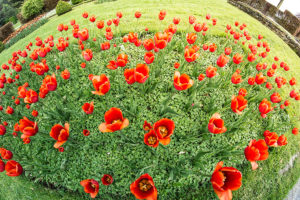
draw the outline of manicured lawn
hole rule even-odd
[[[187,32],[192,30],[187,22],[188,15],[192,15],[203,18],[208,12],[213,17],[218,19],[218,25],[213,29],[208,31],[208,35],[218,36],[224,34],[224,25],[228,24],[232,24],[237,20],[248,25],[248,29],[255,38],[261,32],[270,44],[271,52],[269,57],[270,63],[275,54],[286,61],[291,68],[291,76],[300,77],[300,59],[278,36],[257,21],[241,11],[222,0],[209,1],[205,0],[173,1],[141,1],[119,0],[119,1],[101,4],[89,3],[76,7],[73,11],[59,17],[55,16],[47,23],[34,32],[18,42],[14,45],[0,54],[0,62],[1,64],[7,60],[13,51],[24,48],[27,43],[34,40],[37,36],[44,38],[51,34],[56,38],[62,35],[56,29],[57,25],[61,23],[68,24],[71,19],[76,18],[76,21],[80,24],[86,23],[83,18],[79,17],[83,11],[95,14],[101,19],[114,18],[117,11],[123,11],[123,17],[119,29],[124,33],[135,30],[141,30],[148,26],[151,31],[158,31],[167,26],[174,16],[180,17],[182,21],[179,27],[179,31]],[[294,168],[288,173],[281,176],[278,175],[279,170],[283,168],[289,160],[292,155],[299,151],[299,136],[293,136],[290,132],[286,134],[289,143],[286,147],[273,149],[268,160],[261,163],[258,171],[250,171],[250,165],[243,165],[243,185],[241,189],[234,193],[234,198],[239,199],[279,199],[284,197],[300,175],[299,170],[300,165],[298,159]],[[25,180],[24,177],[10,178],[0,174],[0,199],[73,199],[77,198],[74,194],[70,194],[66,191],[45,189],[40,185]],[[157,18],[158,12],[162,9],[167,10],[167,15],[163,23],[158,22]],[[142,12],[142,17],[138,24],[133,18],[133,13],[138,10]],[[215,196],[206,196],[207,191],[199,191],[199,199],[215,198]],[[299,104],[296,106],[290,107],[288,112],[292,115],[300,116],[294,111],[299,110]],[[202,188],[210,188],[209,195],[213,194],[208,181],[207,186]],[[300,124],[298,119],[297,126],[299,127]],[[103,195],[103,199],[108,198]],[[2,145],[0,140],[0,146]]]

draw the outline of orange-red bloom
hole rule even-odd
[[[147,133],[144,136],[144,143],[149,146],[156,148],[159,144],[159,139],[155,131],[153,129],[151,130]]]
[[[32,104],[30,103],[34,103],[38,101],[38,95],[36,91],[35,93],[35,91],[31,89],[26,92],[26,97],[24,98],[24,102],[27,103]]]
[[[68,80],[70,77],[70,73],[67,68],[66,70],[65,68],[65,70],[61,72],[61,77],[66,80]]]
[[[217,164],[217,165],[213,173],[210,181],[211,181],[214,190],[220,200],[231,200],[232,198],[232,191],[234,191],[240,188],[242,184],[242,175],[240,171],[235,168],[231,167],[221,167],[223,166],[223,162],[222,161]]]
[[[12,152],[6,149],[2,148],[0,148],[0,154],[2,158],[3,159],[8,160],[12,159],[13,155]]]
[[[32,136],[35,136],[38,131],[38,129],[37,122],[30,121],[27,117],[23,117],[23,119],[19,120],[19,126],[18,124],[19,129],[22,134],[21,138],[23,139],[28,138]]]
[[[56,143],[54,144],[54,148],[58,148],[64,144],[68,139],[69,135],[69,124],[67,123],[66,122],[64,128],[62,125],[58,124],[54,125],[51,129],[50,134],[51,137],[56,140]]]
[[[277,141],[277,144],[280,146],[285,146],[287,143],[287,139],[285,135],[280,135]]]
[[[9,160],[6,164],[5,167],[6,175],[13,177],[14,177],[18,176],[22,174],[23,170],[22,166],[17,162],[13,160]]]
[[[255,82],[258,84],[264,84],[262,83],[266,82],[267,79],[268,78],[262,75],[264,74],[260,73],[258,74],[257,74],[255,78]]]
[[[84,103],[84,105],[82,107],[83,111],[87,114],[92,114],[94,109],[94,102],[93,101],[90,103]]]
[[[97,195],[99,191],[99,184],[96,180],[92,179],[87,179],[80,182],[80,184],[84,187],[84,191],[88,194],[90,194],[91,198],[95,198]]]
[[[128,84],[132,84],[136,82],[141,83],[143,83],[147,80],[149,76],[149,67],[145,64],[137,64],[136,68],[132,69],[125,69],[124,74],[125,79]]]
[[[101,123],[99,126],[99,130],[102,132],[114,132],[122,129],[127,127],[129,125],[129,121],[127,118],[123,118],[123,116],[122,111],[118,108],[113,107],[107,111],[104,116],[105,122],[106,123]]]
[[[216,64],[220,67],[223,67],[228,63],[229,59],[230,58],[224,55],[226,54],[222,54],[218,57],[217,62]]]
[[[80,40],[83,41],[87,40],[89,37],[88,29],[86,28],[83,29],[78,31],[77,33]]]
[[[83,51],[82,50],[82,55],[85,60],[90,61],[93,57],[93,53],[91,49],[87,49]]]
[[[102,178],[101,179],[103,185],[109,185],[113,183],[113,177],[112,176],[108,174],[104,174]]]
[[[231,106],[232,111],[238,114],[242,114],[241,113],[247,106],[247,100],[243,97],[245,96],[239,95],[238,96],[234,96],[232,97]]]
[[[197,39],[197,34],[193,33],[187,33],[186,35],[186,39],[189,44],[191,44],[195,43],[195,42]]]
[[[149,51],[153,50],[155,46],[154,43],[153,39],[147,39],[143,41],[143,45],[146,50]]]
[[[270,102],[265,98],[266,99],[263,99],[261,103],[259,105],[259,110],[261,114],[262,117],[265,118],[267,113],[268,113],[273,110],[273,109]]]
[[[168,145],[169,144],[171,140],[170,136],[173,134],[175,127],[174,121],[170,119],[164,118],[156,122],[153,126],[158,138],[159,142],[164,145]]]
[[[273,93],[270,97],[271,102],[276,103],[282,102],[281,101],[282,99],[279,93],[278,92],[274,92],[276,93]]]
[[[117,60],[117,66],[122,67],[126,66],[126,65],[128,62],[128,55],[127,55],[123,53],[122,53],[118,55]]]
[[[148,123],[145,119],[144,123],[143,128],[145,131],[148,131],[152,129],[152,127],[150,123]]]
[[[145,52],[144,59],[147,64],[151,64],[153,62],[155,57],[153,53],[151,52]]]
[[[105,95],[110,89],[110,82],[108,78],[105,74],[101,74],[100,76],[93,76],[92,78],[92,82],[94,87],[96,91],[92,91],[93,94],[100,95]]]
[[[227,131],[227,129],[224,125],[224,123],[223,118],[222,120],[220,114],[216,113],[215,114],[214,113],[209,121],[208,126],[209,133],[210,132],[216,134],[218,134],[223,133]]]
[[[185,48],[184,55],[186,61],[188,62],[192,62],[196,60],[200,55],[200,53],[197,53],[197,49],[195,48]]]
[[[216,74],[217,76],[217,68],[210,65],[210,67],[209,65],[206,69],[206,76],[209,78],[211,78],[215,76]]]
[[[162,49],[166,47],[168,40],[168,34],[166,33],[162,33],[158,32],[160,33],[156,33],[154,37],[155,46],[160,49]]]
[[[186,74],[182,74],[181,76],[179,71],[175,71],[174,78],[174,82],[173,82],[175,89],[180,91],[182,90],[186,90],[193,86],[194,81],[190,79],[190,77]]]
[[[243,56],[241,54],[237,53],[233,56],[233,62],[236,64],[240,64],[243,60]]]
[[[246,159],[250,161],[253,170],[257,169],[258,165],[256,162],[256,161],[265,160],[267,159],[269,154],[268,151],[268,147],[265,141],[261,139],[257,141],[254,139],[250,141],[249,146],[246,147],[244,151],[244,152]]]
[[[134,198],[140,199],[153,200],[157,200],[157,190],[154,184],[152,177],[148,174],[144,174],[142,175],[130,185],[130,189],[131,193],[136,197]]]
[[[49,91],[55,91],[57,87],[57,82],[55,74],[51,75],[53,76],[48,75],[44,78],[43,83],[44,87],[45,85],[46,87]]]
[[[277,142],[278,138],[278,136],[275,132],[271,132],[267,130],[264,132],[265,141],[268,146],[276,147],[278,146]]]

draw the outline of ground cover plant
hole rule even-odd
[[[8,122],[7,129],[18,131],[14,123],[19,123],[20,136],[13,138],[9,131],[3,136],[7,150],[11,146],[17,153],[14,157],[22,166],[26,175],[38,178],[50,184],[84,192],[80,184],[92,195],[98,195],[88,184],[97,188],[104,173],[113,177],[105,176],[102,182],[113,181],[112,185],[106,187],[101,185],[99,195],[104,198],[138,197],[143,199],[147,196],[138,196],[141,182],[147,191],[153,191],[148,195],[155,199],[157,190],[159,198],[194,197],[210,179],[217,194],[230,195],[230,190],[238,189],[241,184],[239,166],[250,167],[250,162],[245,160],[244,151],[247,158],[256,169],[255,161],[267,159],[268,146],[286,146],[285,136],[276,137],[275,130],[280,136],[294,128],[294,119],[283,109],[290,104],[286,99],[294,103],[299,97],[295,89],[291,96],[293,100],[286,96],[280,97],[276,92],[283,93],[276,87],[289,89],[288,84],[294,85],[294,78],[285,79],[281,73],[289,70],[288,65],[281,61],[265,64],[263,59],[268,53],[269,46],[260,35],[260,43],[251,44],[251,33],[243,32],[248,28],[242,23],[224,25],[224,35],[217,37],[208,35],[218,21],[211,16],[193,22],[193,17],[186,19],[175,18],[172,25],[167,26],[161,33],[150,33],[145,30],[136,30],[121,37],[117,26],[106,24],[122,23],[121,12],[110,22],[95,21],[90,14],[84,12],[83,16],[91,21],[89,29],[76,25],[76,21],[70,21],[74,28],[66,33],[67,25],[58,25],[57,29],[63,33],[58,42],[49,37],[45,40],[37,39],[34,47],[27,46],[28,53],[24,63],[20,63],[20,59],[12,59],[8,66],[15,69],[11,77],[18,77],[15,82],[7,77],[2,75],[5,94],[1,99],[1,105],[9,114],[12,110],[8,106],[14,107],[14,113],[10,116],[3,111],[3,118]],[[227,185],[225,189],[219,185],[219,175],[234,175],[234,185]],[[195,31],[183,32],[175,32],[182,20],[190,21]],[[234,166],[235,168],[223,168],[213,173],[215,167],[220,160],[225,161],[226,166]],[[121,109],[123,116],[113,120],[109,119],[110,114],[119,113],[119,109],[111,109],[116,106]],[[28,120],[19,121],[24,115],[36,123],[30,124]],[[23,51],[16,53],[13,57],[26,57]],[[159,12],[159,19],[164,21],[165,12]],[[24,127],[28,122],[32,128],[27,132]],[[251,139],[260,139],[257,145],[254,141],[247,147]],[[3,157],[10,153],[2,149]],[[58,148],[61,153],[53,148],[54,142]],[[7,169],[7,173],[12,173],[11,166]],[[141,20],[142,16],[136,19],[132,15],[132,20]],[[272,74],[275,67],[278,74]],[[13,173],[20,174],[19,168]],[[34,91],[39,92],[39,100]],[[20,77],[14,72],[19,70]],[[274,148],[270,147],[270,156]],[[246,153],[252,149],[255,153]],[[77,36],[79,40],[70,39]],[[3,68],[9,69],[6,63]]]

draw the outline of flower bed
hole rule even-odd
[[[54,186],[87,193],[94,197],[98,196],[117,199],[125,198],[156,199],[158,193],[160,199],[195,198],[198,191],[207,188],[213,189],[220,198],[230,197],[231,191],[239,189],[242,183],[240,167],[248,167],[257,168],[259,163],[272,156],[272,148],[283,148],[287,143],[284,133],[291,134],[294,120],[286,111],[285,107],[299,99],[299,93],[287,85],[295,86],[297,80],[284,78],[283,72],[288,71],[290,66],[276,57],[273,63],[264,64],[270,48],[263,36],[258,35],[259,43],[254,42],[245,24],[224,25],[224,37],[209,35],[209,31],[218,21],[207,14],[206,19],[196,19],[192,16],[188,19],[174,18],[173,22],[160,33],[152,33],[146,30],[137,30],[121,36],[117,25],[122,22],[122,13],[117,13],[117,18],[104,22],[84,12],[83,17],[90,21],[90,28],[84,28],[74,20],[70,21],[71,26],[59,24],[57,29],[62,32],[62,37],[55,40],[50,36],[28,44],[25,50],[14,53],[8,63],[2,65],[3,70],[13,69],[10,75],[2,75],[0,84],[3,88],[1,102],[3,124],[0,131],[4,144],[1,154],[7,175],[20,175],[23,171],[26,176],[34,177]],[[181,20],[188,20],[195,31],[187,33],[176,32]],[[283,96],[281,87],[292,91],[289,96]],[[136,12],[134,20],[143,20],[142,13]],[[159,20],[164,20],[166,13],[162,10],[159,14]],[[13,158],[9,157],[9,150],[14,152]],[[297,130],[293,128],[293,133],[297,135]]]

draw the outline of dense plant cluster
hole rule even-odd
[[[56,13],[57,15],[61,15],[72,10],[72,8],[70,4],[64,1],[60,0],[57,5],[56,8]]]
[[[0,150],[1,155],[0,170],[5,171],[8,176],[17,176],[23,173],[27,176],[34,177],[48,184],[88,194],[93,198],[100,196],[109,199],[194,199],[200,194],[213,190],[220,199],[232,199],[232,191],[242,188],[242,178],[241,167],[250,167],[254,170],[258,168],[260,163],[272,156],[272,148],[284,148],[288,143],[285,134],[298,134],[293,117],[288,115],[286,108],[300,99],[299,93],[295,87],[296,79],[283,72],[289,71],[289,65],[275,56],[273,63],[267,63],[266,58],[271,49],[269,45],[262,35],[253,36],[246,30],[248,25],[237,22],[225,26],[224,36],[212,36],[209,31],[217,25],[217,19],[208,15],[203,19],[197,19],[192,15],[187,19],[174,18],[172,22],[160,32],[150,32],[146,26],[144,30],[136,30],[124,35],[119,34],[119,25],[122,21],[123,14],[117,11],[115,19],[102,20],[84,11],[82,16],[89,25],[89,29],[77,23],[75,19],[70,21],[70,25],[58,24],[57,29],[62,35],[56,39],[51,35],[46,38],[37,37],[34,42],[30,42],[25,49],[14,52],[8,62],[2,65],[2,70],[9,70],[0,77],[0,87],[2,91],[0,106],[2,123],[0,127],[0,133],[3,146]],[[177,27],[181,25],[181,20],[188,20],[191,29],[186,32],[178,32]],[[142,12],[136,11],[133,16],[137,22],[143,19]],[[162,10],[158,16],[158,23],[166,18],[166,11]],[[282,88],[290,91],[289,96],[282,92]]]
[[[23,4],[21,10],[22,15],[26,20],[32,19],[41,13],[43,9],[44,5],[44,0],[25,0]]]

